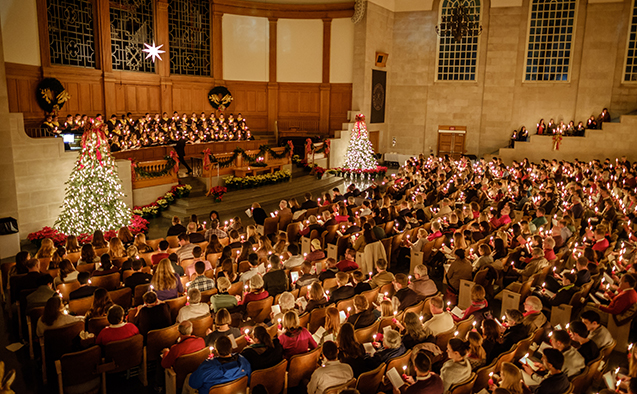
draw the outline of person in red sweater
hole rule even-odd
[[[353,248],[348,248],[345,253],[345,258],[336,264],[339,271],[344,272],[351,271],[355,270],[359,268],[358,264],[355,262],[356,256],[356,252]]]
[[[488,307],[488,303],[486,299],[486,292],[483,286],[476,284],[471,288],[470,294],[472,303],[470,307],[465,310],[462,318],[452,314],[454,321],[458,322],[464,320],[468,318],[473,314],[482,310]]]
[[[157,253],[152,255],[151,257],[151,261],[153,266],[157,265],[162,259],[167,258],[169,257],[169,253],[167,253],[167,249],[168,250],[170,245],[169,245],[168,241],[164,240],[163,240],[159,242],[158,247],[158,251]]]
[[[609,247],[609,243],[608,239],[606,239],[605,235],[604,230],[600,228],[596,228],[595,230],[594,237],[595,242],[592,247],[592,250],[604,253],[607,248]]]
[[[269,294],[267,290],[264,290],[264,282],[262,277],[258,274],[251,277],[249,281],[249,292],[245,291],[243,295],[243,300],[238,304],[245,305],[252,301],[256,301],[263,300],[269,297]]]
[[[161,366],[165,369],[171,368],[179,356],[196,352],[202,349],[206,346],[205,342],[203,338],[192,335],[193,328],[192,321],[186,320],[179,324],[178,330],[180,334],[176,344],[172,345],[170,349],[164,348],[161,355],[162,359]]]
[[[597,305],[600,310],[615,315],[621,314],[627,310],[632,304],[637,303],[637,293],[634,288],[637,281],[632,274],[625,274],[621,279],[617,295],[613,295],[612,293],[606,293],[607,296],[612,299],[611,303],[607,306]]]
[[[98,345],[105,345],[110,342],[117,341],[129,338],[135,335],[139,334],[138,328],[133,324],[124,322],[124,311],[122,307],[118,305],[112,305],[107,312],[107,319],[110,325],[101,330],[96,339],[95,343]]]
[[[284,350],[284,357],[289,360],[293,355],[305,353],[316,348],[317,344],[310,333],[306,328],[300,327],[300,323],[298,315],[293,311],[287,311],[283,318],[283,327],[284,331],[279,331],[278,335],[278,339]]]

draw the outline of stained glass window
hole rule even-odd
[[[68,65],[95,68],[95,49],[93,11],[93,6],[90,0],[47,0],[47,7],[48,28],[51,64]]]
[[[178,74],[202,76],[210,75],[210,15],[209,0],[169,0],[168,4],[170,55],[170,65],[171,73]]]
[[[438,56],[438,62],[437,81],[475,81],[477,66],[479,35],[463,36],[460,41],[455,41],[454,36],[445,36],[439,37]],[[476,22],[480,22],[480,4],[479,0],[444,0],[442,4],[440,16],[441,22],[443,16],[450,15],[455,7],[461,2],[467,10],[467,14]]]
[[[632,10],[630,17],[630,28],[627,47],[626,62],[625,66],[624,81],[627,82],[637,82],[637,4],[634,0]]]
[[[114,70],[149,72],[155,72],[155,66],[151,59],[145,59],[146,55],[143,51],[145,43],[152,44],[154,37],[154,17],[152,0],[110,0],[110,9],[111,44],[112,56],[112,66]]]
[[[532,0],[530,14],[530,26],[526,56],[525,81],[568,81],[569,75],[577,0]]]

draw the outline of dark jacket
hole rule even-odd
[[[172,236],[181,234],[186,232],[186,228],[182,225],[180,224],[176,224],[178,225],[173,225],[170,227],[169,228],[167,232],[167,236]]]
[[[196,233],[191,233],[189,236],[190,243],[198,243],[205,242],[206,240],[203,234],[202,234],[195,232]]]
[[[409,288],[404,288],[397,291],[394,295],[400,302],[400,304],[397,309],[398,311],[402,311],[406,308],[414,305],[421,301],[422,297],[416,293],[416,292]]]
[[[69,298],[70,300],[82,298],[92,296],[98,287],[89,285],[87,285],[79,288],[71,292],[70,291]]]
[[[510,327],[506,330],[503,336],[503,343],[495,346],[500,348],[500,354],[504,352],[508,351],[515,345],[519,342],[524,339],[528,336],[528,327],[521,323]]]
[[[136,324],[141,334],[146,336],[149,331],[154,330],[161,329],[172,325],[172,320],[169,306],[165,303],[161,303],[152,307],[142,307],[138,314],[136,319],[137,323]]]
[[[350,315],[346,322],[353,324],[354,329],[364,328],[369,326],[376,322],[377,319],[372,310],[367,310],[362,312]]]
[[[241,353],[249,362],[253,371],[273,367],[283,360],[283,349],[277,338],[273,338],[273,347],[267,348],[263,345],[252,345],[245,348]]]
[[[125,287],[130,287],[134,293],[135,286],[145,284],[149,284],[151,279],[152,279],[152,275],[144,272],[135,272],[125,280]]]
[[[264,285],[264,289],[273,297],[284,292],[288,290],[288,284],[287,277],[284,270],[281,269],[268,272],[263,277]]]
[[[257,225],[263,225],[265,220],[268,216],[264,209],[262,208],[254,208],[252,212],[253,218],[254,220]]]
[[[568,391],[569,386],[570,388],[570,383],[567,377],[564,373],[560,372],[560,373],[553,375],[548,376],[537,386],[533,392],[535,394],[562,394]]]
[[[599,356],[600,352],[596,344],[593,340],[589,340],[577,349],[580,354],[584,357],[586,365],[588,364]]]
[[[342,286],[333,290],[330,296],[329,303],[334,304],[342,300],[348,299],[353,297],[356,295],[355,292],[354,287],[350,286]]]
[[[591,281],[591,275],[589,270],[588,269],[584,269],[576,272],[577,278],[575,284],[576,286],[580,287],[585,284]]]
[[[364,292],[372,289],[370,284],[366,282],[360,282],[354,287],[355,293],[356,295],[360,294]]]
[[[305,200],[301,205],[301,209],[305,209],[306,210],[318,207],[318,203],[316,201],[312,200]]]
[[[549,302],[551,306],[557,306],[565,304],[569,304],[571,299],[576,292],[579,291],[579,288],[573,285],[566,289],[565,287],[561,288]]]

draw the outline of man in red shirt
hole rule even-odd
[[[107,319],[110,325],[101,330],[95,342],[98,345],[105,345],[110,342],[117,341],[129,338],[135,335],[139,334],[138,328],[133,324],[124,322],[124,311],[122,307],[118,305],[112,305],[107,312]]]
[[[205,342],[203,338],[192,335],[193,326],[191,321],[185,320],[179,324],[178,328],[180,335],[176,344],[172,345],[170,349],[166,348],[162,350],[162,356],[161,366],[165,369],[171,368],[174,364],[176,359],[181,355],[190,354],[199,351],[205,347]]]
[[[608,239],[605,238],[604,230],[600,228],[596,228],[595,231],[594,236],[595,242],[592,247],[592,250],[597,251],[604,253],[607,248],[609,247],[609,243]]]
[[[151,256],[152,265],[154,266],[158,264],[162,259],[167,258],[169,257],[169,253],[167,253],[168,248],[169,250],[169,245],[168,241],[164,240],[162,240],[158,245],[158,252],[155,254]]]
[[[353,248],[348,248],[345,253],[345,258],[336,264],[339,271],[343,272],[352,271],[358,269],[359,267],[355,261],[356,256],[356,252]]]
[[[598,305],[600,310],[613,315],[619,315],[626,311],[632,304],[637,303],[637,293],[634,288],[636,281],[635,277],[631,274],[625,274],[621,279],[617,295],[613,295],[607,292],[607,294],[612,300],[609,306]]]

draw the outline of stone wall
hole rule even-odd
[[[467,126],[466,152],[480,156],[491,153],[507,145],[511,132],[523,125],[534,131],[539,118],[581,122],[607,106],[614,118],[637,110],[637,85],[622,83],[631,2],[594,3],[583,1],[578,3],[569,82],[523,82],[528,31],[530,0],[520,1],[521,5],[491,7],[490,1],[481,1],[483,33],[480,37],[477,82],[439,82],[435,80],[438,38],[435,32],[441,1],[436,0],[429,9],[418,11],[394,12],[369,2],[366,18],[356,26],[353,106],[368,114],[370,105],[371,75],[375,50],[388,52],[387,108],[386,123],[381,126],[381,152],[394,151],[406,154],[437,152],[437,128],[442,125]],[[392,148],[389,143],[395,136],[397,144]]]

